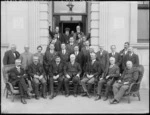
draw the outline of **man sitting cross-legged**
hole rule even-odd
[[[25,74],[25,72],[23,68],[21,68],[21,60],[20,59],[16,59],[15,62],[16,67],[12,68],[9,72],[10,73],[9,82],[14,86],[18,86],[19,87],[19,91],[21,96],[21,101],[24,105],[25,104],[27,103],[25,99],[25,95],[26,93],[29,97],[32,96],[29,90],[28,91],[28,86],[26,82],[27,78],[27,74]]]
[[[64,67],[62,62],[61,61],[60,57],[58,55],[55,60],[55,63],[54,61],[50,67],[49,71],[50,81],[50,85],[51,93],[50,98],[51,100],[54,96],[58,95],[57,94],[60,90],[62,88],[64,76],[63,77],[64,73]],[[58,85],[56,93],[54,95],[54,81],[58,81]]]
[[[29,66],[28,71],[28,73],[32,79],[33,87],[34,85],[35,97],[37,99],[39,99],[39,95],[40,97],[39,92],[39,84],[42,83],[42,94],[43,98],[46,98],[46,81],[44,77],[45,73],[43,67],[39,62],[39,60],[38,56],[33,56],[33,63]]]
[[[106,83],[105,96],[104,100],[105,102],[108,98],[108,94],[111,88],[111,87],[115,81],[119,76],[120,71],[119,73],[119,68],[115,63],[115,58],[114,57],[110,57],[109,61],[110,59],[110,65],[108,69],[108,73],[102,78],[101,77],[98,83],[98,87],[97,98],[96,96],[95,100],[99,100],[101,97],[101,91],[104,84]]]
[[[87,62],[85,73],[83,79],[81,80],[81,84],[83,88],[84,92],[82,95],[83,96],[88,95],[89,99],[91,97],[89,93],[89,92],[91,88],[92,84],[94,84],[95,80],[96,80],[95,77],[97,77],[101,75],[102,75],[103,71],[103,69],[102,65],[99,64],[96,60],[96,55],[93,51],[93,53],[91,53],[91,60],[88,64]],[[87,90],[86,83],[88,83],[88,88]]]
[[[68,62],[68,63],[65,67],[65,69],[64,73],[65,71],[65,76],[64,80],[66,92],[66,97],[70,96],[69,95],[69,81],[72,81],[74,86],[74,96],[77,97],[77,88],[79,83],[81,71],[82,71],[79,63],[75,62],[75,56],[76,55],[72,54],[70,56],[70,62]]]
[[[138,78],[139,73],[136,67],[133,67],[133,65],[131,61],[127,61],[126,66],[128,67],[124,69],[126,70],[124,70],[122,75],[121,78],[114,83],[113,88],[114,97],[110,102],[110,104],[114,104],[119,103],[120,100],[125,93],[129,88],[130,84],[136,82]]]

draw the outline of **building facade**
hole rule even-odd
[[[4,55],[4,52],[9,49],[11,44],[17,44],[17,49],[21,54],[24,50],[24,45],[27,44],[30,46],[30,51],[35,54],[37,45],[43,45],[43,52],[44,52],[50,38],[49,33],[49,27],[52,31],[57,26],[59,26],[61,32],[64,32],[65,27],[70,27],[74,32],[76,25],[80,25],[83,31],[86,35],[91,34],[91,44],[97,52],[99,44],[103,44],[108,52],[110,52],[110,46],[115,44],[118,52],[123,49],[125,42],[130,42],[131,46],[133,46],[136,54],[139,56],[140,64],[144,65],[145,70],[144,75],[141,86],[143,88],[149,88],[149,31],[145,32],[149,29],[149,14],[146,12],[150,10],[145,7],[140,10],[139,2],[134,1],[130,2],[125,1],[121,2],[114,1],[112,2],[104,2],[92,1],[84,2],[86,1],[78,2],[72,2],[73,6],[72,10],[69,10],[68,6],[68,2],[60,1],[61,2],[43,1],[20,1],[16,2],[4,1],[1,4],[1,63]],[[147,1],[146,5],[148,4],[149,9],[149,3]],[[140,18],[146,16],[146,18]],[[143,23],[139,22],[143,20]],[[148,29],[145,29],[146,26]],[[1,64],[1,68],[3,65]]]

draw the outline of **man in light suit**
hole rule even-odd
[[[13,64],[15,64],[15,60],[19,58],[20,57],[20,53],[17,51],[16,50],[16,45],[14,44],[11,45],[11,50],[6,51],[4,55],[3,62],[4,65]]]
[[[103,65],[105,74],[106,75],[108,71],[109,65],[109,53],[108,52],[104,50],[104,45],[100,45],[99,47],[99,51],[96,53],[97,57],[97,61],[101,64]]]

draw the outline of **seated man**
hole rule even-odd
[[[33,56],[33,63],[29,66],[28,71],[28,73],[32,79],[32,81],[34,88],[35,93],[35,97],[38,101],[39,97],[39,84],[41,81],[42,85],[42,94],[43,98],[46,98],[46,81],[44,77],[45,73],[44,72],[43,66],[39,63],[39,59],[38,56]]]
[[[58,55],[55,60],[55,63],[54,61],[50,67],[49,71],[50,81],[50,86],[51,92],[50,99],[51,99],[55,96],[56,96],[58,92],[59,92],[62,87],[63,83],[63,81],[64,75],[63,77],[64,73],[64,69],[63,64],[61,61],[60,57]],[[54,81],[58,81],[58,85],[57,90],[54,96],[54,86],[53,85]]]
[[[110,102],[110,104],[114,104],[119,103],[120,100],[125,93],[129,88],[130,84],[136,82],[136,81],[138,78],[138,73],[139,75],[137,68],[133,67],[133,65],[131,61],[127,61],[126,65],[127,67],[124,71],[120,79],[115,82],[113,86],[113,89],[114,97]]]
[[[16,59],[15,62],[16,67],[12,68],[9,72],[10,72],[9,82],[14,86],[18,86],[19,87],[19,91],[21,96],[21,101],[24,105],[25,104],[27,103],[25,99],[25,94],[27,94],[30,98],[31,94],[28,89],[27,87],[28,87],[27,83],[26,82],[27,74],[26,76],[25,72],[23,68],[21,68],[21,60],[20,59]]]
[[[75,56],[76,55],[72,54],[70,56],[70,62],[68,62],[68,63],[65,67],[65,71],[64,72],[65,76],[64,80],[66,92],[66,97],[70,96],[69,95],[69,81],[73,80],[72,81],[74,86],[74,96],[77,97],[77,87],[79,83],[81,71],[82,71],[79,63],[75,62]]]
[[[115,58],[114,57],[110,57],[109,61],[110,59],[110,65],[108,71],[108,73],[104,76],[106,77],[100,78],[100,81],[98,83],[98,89],[97,96],[95,100],[99,100],[101,97],[101,91],[104,84],[107,83],[106,85],[105,96],[104,100],[105,102],[108,98],[108,94],[111,88],[111,87],[115,81],[119,76],[119,72],[120,74],[119,69],[119,68],[115,63]]]
[[[93,53],[91,53],[91,62],[87,63],[85,73],[83,79],[81,80],[81,84],[83,88],[84,92],[82,95],[83,96],[88,95],[89,99],[91,97],[89,93],[89,92],[91,88],[92,84],[94,84],[95,80],[96,80],[95,77],[97,77],[101,75],[102,75],[103,71],[103,67],[100,65],[99,64],[96,60],[96,55],[93,51]],[[86,87],[86,83],[88,83],[88,90]]]

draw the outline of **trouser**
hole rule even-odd
[[[115,100],[120,101],[121,97],[125,94],[126,91],[129,87],[129,85],[125,85],[121,83],[114,83],[113,87],[114,99],[117,99]]]
[[[66,94],[69,94],[69,81],[71,81],[72,80],[74,88],[74,94],[78,93],[77,92],[77,90],[79,82],[79,77],[78,76],[74,76],[68,79],[66,76],[64,79],[65,88]]]
[[[25,78],[21,77],[20,78],[12,82],[13,87],[14,86],[18,86],[19,88],[19,90],[21,97],[24,97],[28,90],[26,80],[25,82]]]
[[[106,80],[107,79],[103,79],[98,82],[97,94],[100,95],[101,95],[102,88],[105,83],[106,83],[106,84],[105,94],[104,94],[107,98],[108,96],[108,94],[111,89],[111,87],[113,84],[115,80],[114,79],[110,79]]]
[[[81,81],[82,89],[83,87],[84,92],[90,92],[92,85],[93,83],[94,85],[95,78],[94,77],[90,78],[84,77]],[[86,82],[88,85],[88,89],[86,86]]]
[[[57,80],[56,78],[56,82],[58,79],[58,86],[56,92],[59,92],[62,87],[63,83],[63,78],[64,80],[63,76],[60,76]],[[51,90],[51,95],[55,94],[54,93],[54,83],[55,79],[52,78],[54,77],[50,77],[50,85],[49,89]]]
[[[40,82],[42,85],[42,94],[43,96],[46,95],[46,82],[45,78],[40,79],[34,78],[33,77],[33,82],[35,94],[38,98],[39,94],[39,86]]]

